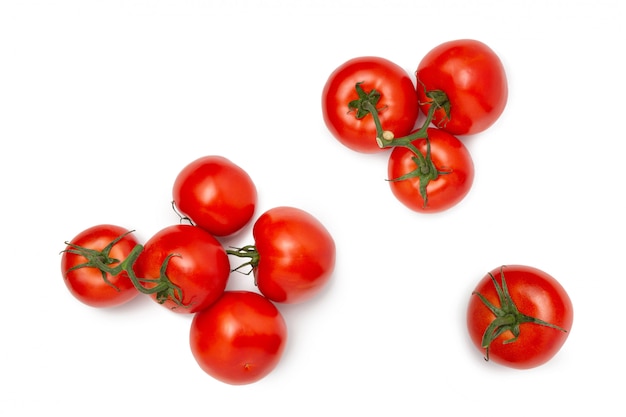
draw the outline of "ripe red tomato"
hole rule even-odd
[[[349,60],[336,69],[329,77],[324,87],[322,97],[322,114],[327,127],[334,137],[350,149],[364,153],[373,153],[382,151],[376,142],[377,130],[372,114],[348,107],[350,103],[356,103],[360,98],[356,88],[357,82],[378,111],[381,124],[384,129],[393,132],[396,137],[404,136],[414,128],[419,112],[418,102],[415,86],[408,73],[398,65],[386,59],[377,57],[360,57]]]
[[[520,265],[507,265],[493,270],[478,283],[468,305],[467,314],[467,324],[471,340],[479,350],[485,353],[485,358],[494,362],[514,368],[523,369],[531,368],[544,364],[556,354],[566,341],[573,323],[573,307],[569,296],[557,280],[548,274],[536,268]],[[492,306],[490,308],[481,297]]]
[[[190,163],[180,172],[175,181],[173,188],[173,200],[176,207],[182,215],[186,216],[196,225],[206,230],[215,236],[227,236],[235,233],[245,226],[251,219],[254,213],[257,201],[257,191],[254,183],[246,171],[226,158],[219,156],[204,156]]]
[[[81,232],[71,240],[62,254],[61,268],[65,284],[74,297],[85,304],[94,307],[110,307],[123,304],[135,298],[139,293],[125,272],[114,275],[104,273],[93,265],[88,263],[88,259],[82,255],[77,246],[83,249],[99,252],[98,259],[111,268],[115,267],[126,258],[139,241],[126,229],[116,225],[102,224],[87,229]]]
[[[177,300],[169,296],[164,300],[160,300],[158,293],[150,294],[151,298],[166,307],[177,313],[195,313],[208,307],[218,299],[225,289],[230,272],[230,264],[224,248],[213,236],[206,231],[196,226],[180,224],[166,227],[155,234],[148,240],[133,266],[133,270],[139,279],[158,279],[161,275],[161,268],[169,255],[174,255],[168,261],[165,274],[174,285],[179,287],[182,292],[182,300]],[[147,283],[146,288],[154,287],[154,285]]]
[[[258,381],[274,370],[283,354],[287,339],[287,329],[285,321],[279,310],[269,300],[257,293],[246,291],[226,291],[218,301],[209,308],[196,314],[192,321],[190,333],[190,345],[193,356],[204,371],[218,380],[229,384],[238,385],[248,384]]]
[[[421,187],[422,181],[419,176],[396,180],[410,173],[416,173],[420,171],[414,159],[415,155],[411,150],[405,147],[395,147],[391,153],[388,164],[388,172],[389,184],[395,197],[408,208],[417,212],[430,213],[438,212],[448,209],[461,201],[468,193],[473,183],[474,175],[474,166],[470,153],[460,140],[447,132],[433,128],[427,129],[430,145],[430,156],[435,169],[429,167],[429,172],[438,171],[437,178],[429,181],[425,189],[427,200],[426,202]],[[412,142],[425,157],[428,153],[427,139],[418,139]]]
[[[335,243],[330,233],[319,220],[306,211],[297,208],[284,206],[270,209],[261,215],[254,224],[253,233],[255,243],[253,247],[246,247],[243,251],[229,250],[228,253],[253,258],[250,262],[257,286],[260,292],[272,301],[284,303],[299,303],[310,299],[319,293],[329,280],[334,270],[336,253]]]
[[[431,99],[426,96],[426,91],[441,90],[447,95],[450,105],[449,120],[443,108],[435,111],[433,122],[436,126],[455,135],[467,135],[479,133],[493,125],[503,112],[508,98],[508,84],[503,64],[494,51],[482,42],[469,39],[462,39],[444,43],[434,48],[425,55],[419,64],[416,73],[417,82],[416,86],[421,109],[424,114],[428,114]]]

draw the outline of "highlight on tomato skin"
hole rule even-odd
[[[488,361],[516,369],[530,369],[543,365],[552,359],[564,345],[572,329],[574,313],[572,301],[563,286],[552,276],[538,268],[522,265],[505,265],[493,269],[480,280],[470,298],[467,309],[467,328],[472,342]]]
[[[387,170],[389,186],[395,198],[405,206],[413,211],[423,213],[437,213],[447,210],[460,203],[470,191],[473,184],[475,172],[473,160],[469,151],[462,141],[450,134],[440,129],[428,128],[428,139],[418,139],[412,143],[425,158],[429,155],[432,165],[424,164],[429,171],[438,171],[436,175],[432,172],[426,175],[421,175],[424,171],[415,163],[415,153],[405,147],[395,147],[389,157]]]
[[[373,56],[363,56],[350,59],[339,66],[329,76],[322,90],[322,116],[328,130],[341,144],[354,151],[367,154],[384,152],[376,142],[377,130],[372,115],[366,111],[361,114],[354,107],[364,100],[371,102],[379,112],[380,121],[386,130],[393,131],[396,136],[404,136],[413,129],[419,115],[419,104],[414,82],[409,73],[397,64],[385,58]],[[357,83],[363,94],[362,98],[358,93]]]
[[[245,385],[254,383],[266,377],[277,367],[284,353],[287,341],[287,325],[281,313],[272,302],[259,293],[248,291],[229,291],[224,292],[220,299],[210,307],[196,314],[192,321],[189,336],[191,352],[201,369],[209,375],[222,382],[233,385]]]
[[[417,81],[416,87],[422,113],[427,115],[431,105],[426,93],[430,91],[440,90],[446,94],[450,104],[449,117],[443,108],[436,110],[433,120],[433,125],[455,135],[472,135],[485,131],[497,121],[504,111],[508,100],[508,82],[504,66],[498,55],[487,45],[475,39],[459,39],[442,43],[428,52],[419,63],[415,73]]]
[[[235,234],[251,221],[256,209],[258,194],[255,184],[249,174],[242,168],[227,158],[217,155],[209,155],[198,158],[187,165],[180,171],[175,180],[172,190],[173,204],[180,214],[186,216],[195,224],[217,237],[225,237]]]
[[[260,258],[259,264],[254,271],[259,290],[270,299],[277,302],[295,304],[310,300],[324,288],[333,274],[336,260],[336,246],[333,237],[323,224],[311,214],[299,208],[282,206],[267,210],[255,223],[253,233]]]
[[[135,246],[139,243],[136,237],[127,229],[120,226],[108,224],[101,224],[87,228],[73,238],[62,253],[61,268],[65,284],[72,295],[83,304],[96,308],[113,307],[125,304],[139,295],[139,291],[135,287],[125,271],[115,275],[105,273],[93,266],[79,267],[86,263],[87,259],[74,250],[72,245],[76,245],[87,250],[102,251],[117,239],[119,239],[107,252],[106,257],[111,260],[110,267],[116,266],[126,258]]]
[[[160,277],[162,268],[167,258],[171,256],[166,265],[165,273],[168,279],[181,290],[182,300],[175,299],[170,296],[165,300],[159,300],[159,294],[153,294],[149,295],[153,300],[174,313],[187,314],[192,314],[207,308],[221,296],[226,287],[230,272],[230,265],[226,251],[220,242],[212,235],[200,227],[187,224],[178,224],[164,227],[147,240],[143,250],[132,267],[136,275],[145,279],[156,279]]]
[[[258,290],[266,297],[274,302],[290,304],[302,303],[318,295],[326,286],[334,271],[336,259],[336,245],[333,237],[323,224],[310,213],[299,208],[287,206],[278,206],[265,211],[256,221],[253,227],[254,244],[238,248],[229,248],[227,254],[249,259],[234,269],[240,270],[244,267],[249,267],[254,276]]]

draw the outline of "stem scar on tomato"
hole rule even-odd
[[[509,293],[504,274],[504,266],[502,266],[500,272],[502,284],[499,284],[492,273],[488,273],[496,290],[501,307],[497,307],[488,300],[479,292],[475,291],[471,294],[478,296],[482,302],[496,317],[485,330],[482,337],[481,345],[485,352],[485,360],[489,362],[489,347],[493,341],[505,332],[510,331],[513,335],[513,337],[504,341],[504,345],[516,342],[520,334],[520,325],[524,323],[530,323],[555,329],[556,330],[567,333],[567,330],[559,326],[547,322],[537,318],[526,315],[519,311]]]

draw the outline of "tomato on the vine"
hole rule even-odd
[[[190,345],[193,356],[204,371],[218,380],[229,384],[240,385],[253,383],[268,375],[277,366],[284,351],[287,339],[287,329],[285,320],[279,310],[268,299],[257,293],[248,291],[226,291],[211,307],[196,314],[192,321],[190,332]]]
[[[335,264],[336,250],[334,239],[322,223],[311,214],[298,208],[283,206],[273,208],[262,214],[255,223],[253,229],[254,245],[228,250],[227,253],[241,257],[251,258],[250,261],[240,266],[249,265],[252,269],[259,291],[270,300],[283,303],[298,303],[311,299],[320,292],[329,280],[333,272]]]
[[[475,346],[484,353],[486,359],[512,368],[525,369],[536,367],[545,363],[555,356],[566,341],[573,323],[573,306],[567,292],[555,278],[543,271],[533,267],[522,265],[507,265],[493,269],[478,283],[470,299],[467,311],[467,324],[470,337]]]
[[[207,231],[196,226],[181,224],[166,227],[158,232],[149,239],[133,265],[133,271],[139,277],[147,288],[152,287],[148,279],[157,279],[165,274],[174,286],[178,287],[180,291],[163,298],[161,294],[155,293],[150,295],[153,300],[177,313],[195,313],[206,308],[216,301],[224,292],[230,272],[230,264],[225,250],[219,241]]]
[[[385,130],[391,131],[397,136],[403,136],[409,133],[414,127],[419,114],[418,99],[413,81],[405,70],[396,64],[384,58],[368,56],[351,59],[340,66],[332,72],[325,84],[322,95],[322,113],[327,128],[338,141],[352,150],[364,153],[373,153],[381,151],[376,141],[377,131],[374,119],[363,103],[369,103],[377,109],[381,123]]]
[[[456,137],[439,129],[427,128],[428,139],[424,138],[418,139],[412,142],[424,159],[419,158],[417,154],[407,147],[401,146],[395,147],[390,155],[388,163],[388,174],[389,184],[394,195],[402,204],[414,211],[431,213],[443,211],[457,204],[467,195],[473,183],[474,175],[474,166],[470,153],[463,143]]]
[[[194,160],[182,169],[175,180],[172,193],[175,206],[182,215],[186,216],[196,225],[206,230],[215,236],[226,236],[231,235],[243,228],[251,219],[254,213],[257,201],[257,191],[254,183],[246,171],[228,159],[221,156],[206,156]]]
[[[442,91],[447,97],[447,104],[436,110],[433,119],[434,125],[455,135],[469,135],[481,132],[493,125],[503,112],[508,98],[508,87],[506,74],[502,62],[493,50],[482,42],[470,39],[461,39],[443,43],[429,51],[419,63],[416,72],[416,86],[421,109],[427,115],[433,99],[432,92]]]
[[[139,293],[125,272],[113,275],[103,271],[93,262],[89,261],[77,248],[93,252],[94,257],[98,262],[110,267],[115,267],[125,260],[134,247],[138,245],[138,241],[130,231],[122,227],[108,224],[102,224],[85,229],[73,238],[62,253],[61,268],[65,284],[73,296],[85,304],[94,307],[111,307],[123,304],[135,298]]]

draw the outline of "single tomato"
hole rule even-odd
[[[536,367],[545,363],[555,356],[567,339],[573,323],[573,306],[568,294],[558,281],[550,275],[536,268],[522,265],[507,265],[492,270],[478,283],[471,297],[467,310],[467,324],[471,340],[478,349],[484,353],[486,359],[512,368],[525,369]]]
[[[262,214],[255,223],[253,228],[254,244],[240,249],[227,250],[228,254],[251,258],[245,265],[251,266],[259,291],[272,301],[284,303],[299,303],[311,299],[321,291],[329,280],[334,270],[336,254],[336,247],[333,237],[321,222],[311,214],[298,208],[284,206],[273,208]]]
[[[208,374],[220,381],[234,385],[250,384],[264,378],[277,366],[284,351],[287,339],[287,329],[285,320],[278,309],[268,299],[257,293],[248,291],[226,291],[217,302],[207,309],[196,314],[192,321],[190,332],[190,345],[193,356],[203,370]]]
[[[330,132],[338,141],[352,150],[364,153],[374,153],[382,150],[376,142],[377,133],[376,125],[372,114],[363,106],[366,101],[376,108],[383,129],[392,132],[397,137],[406,135],[414,128],[419,114],[418,100],[413,81],[405,70],[396,64],[384,58],[368,56],[351,59],[340,66],[332,72],[325,84],[322,95],[322,112],[325,123]]]
[[[467,195],[473,183],[474,175],[474,166],[470,153],[466,147],[457,137],[439,129],[427,128],[428,140],[424,138],[418,139],[412,142],[422,156],[422,160],[410,149],[406,147],[395,147],[390,155],[388,163],[388,177],[391,190],[394,196],[403,204],[410,209],[418,212],[429,213],[439,212],[448,209],[457,204]]]
[[[91,227],[81,232],[72,239],[62,253],[61,268],[65,284],[73,296],[85,304],[94,307],[110,307],[123,304],[135,298],[139,293],[125,271],[113,275],[98,268],[99,263],[113,269],[127,258],[133,248],[138,245],[138,241],[130,231],[122,227],[108,224],[103,224]]]
[[[469,39],[461,39],[443,43],[429,51],[419,63],[416,72],[416,87],[422,112],[428,114],[433,98],[428,95],[435,91],[443,91],[448,98],[449,114],[447,114],[445,106],[436,110],[433,119],[434,125],[455,135],[469,135],[481,132],[493,125],[503,112],[508,99],[508,85],[504,67],[500,59],[492,49],[480,41]]]
[[[230,264],[225,250],[219,241],[207,231],[196,226],[180,224],[166,227],[158,232],[149,239],[133,265],[134,274],[142,281],[147,289],[155,286],[145,280],[156,280],[162,277],[162,271],[172,284],[181,290],[182,295],[176,293],[165,296],[157,292],[150,295],[153,300],[177,313],[195,313],[206,308],[216,301],[224,291],[230,274]]]
[[[233,234],[243,228],[251,219],[254,213],[257,201],[257,191],[254,183],[246,171],[228,159],[220,156],[204,156],[193,161],[182,169],[175,180],[172,193],[175,206],[182,215],[186,216],[196,225],[204,229],[215,236],[227,236]]]

